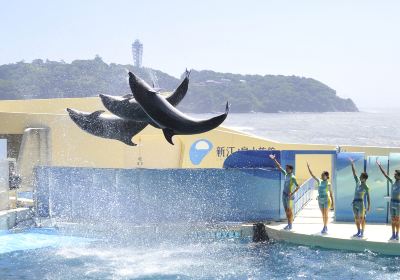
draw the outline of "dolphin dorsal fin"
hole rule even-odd
[[[97,111],[96,111],[90,114],[89,117],[94,118],[98,117],[99,116],[106,111],[102,110],[99,110]]]
[[[173,140],[172,142],[172,137],[175,135],[173,130],[166,128],[164,130],[163,128],[163,133],[166,140],[172,145],[174,145]]]
[[[228,114],[230,109],[231,104],[227,101],[226,105],[225,114]]]
[[[191,70],[189,70],[186,68],[185,72],[186,78],[190,78],[189,77],[191,73]]]

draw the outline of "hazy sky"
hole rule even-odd
[[[160,1],[126,1],[118,0],[110,1],[90,0],[40,1],[0,0],[0,64],[12,63],[23,60],[28,61],[38,58],[69,62],[75,59],[89,59],[98,54],[107,62],[132,63],[131,44],[138,37],[144,45],[143,64],[179,77],[186,67],[200,70],[207,69],[224,72],[248,74],[271,74],[294,75],[315,78],[336,89],[339,96],[352,98],[360,107],[397,106],[400,90],[398,83],[400,76],[400,1],[298,0],[257,1],[253,0],[242,1],[226,0],[176,1],[172,0]]]

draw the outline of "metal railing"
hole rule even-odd
[[[294,215],[298,215],[297,214],[312,198],[312,193],[315,187],[315,182],[313,178],[310,178],[304,182],[294,196]]]

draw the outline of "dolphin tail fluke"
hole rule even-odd
[[[169,103],[174,106],[178,105],[182,100],[185,96],[188,90],[189,80],[190,71],[186,70],[186,76],[179,86],[176,89],[172,94],[167,97],[166,98]]]
[[[174,145],[173,140],[172,142],[172,137],[175,135],[173,131],[173,130],[166,128],[167,129],[163,129],[163,133],[166,140],[172,145]]]
[[[208,131],[216,128],[224,122],[227,117],[229,112],[230,106],[229,102],[227,102],[226,105],[225,111],[224,113],[210,119],[202,121],[202,125],[204,129],[199,133],[207,132]]]

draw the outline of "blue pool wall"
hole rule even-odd
[[[127,222],[144,223],[191,221],[231,221],[238,222],[249,221],[278,220],[286,218],[282,203],[283,176],[269,158],[269,154],[273,153],[282,164],[295,164],[295,156],[294,152],[278,151],[242,151],[234,154],[227,160],[223,169],[112,169],[57,167],[39,167],[35,168],[36,186],[35,196],[37,205],[36,209],[38,217],[49,217],[67,221],[101,220],[121,219]],[[311,197],[312,184],[308,184],[294,196],[296,213]]]
[[[111,169],[56,167],[39,167],[35,169],[36,179],[36,186],[37,216],[42,217],[49,217],[67,221],[104,221],[116,219],[132,223],[187,222],[205,221],[222,222],[230,221],[234,222],[272,220],[277,220],[281,218],[280,187],[281,173],[274,169],[237,169]]]
[[[112,169],[57,167],[36,167],[36,190],[35,194],[37,205],[36,210],[39,217],[51,217],[69,221],[86,220],[105,220],[120,219],[130,222],[142,223],[192,221],[228,221],[239,222],[248,221],[279,220],[284,219],[285,215],[281,200],[284,179],[268,156],[274,153],[282,165],[290,164],[295,167],[296,155],[303,154],[331,154],[333,170],[332,179],[335,203],[335,220],[340,221],[353,222],[352,202],[354,194],[355,183],[352,173],[349,158],[354,159],[358,176],[364,170],[369,173],[368,184],[371,190],[371,210],[367,215],[368,222],[385,223],[390,220],[387,197],[390,190],[389,185],[375,164],[376,156],[367,156],[363,153],[350,153],[331,151],[275,151],[242,151],[234,153],[225,161],[223,169]],[[314,180],[307,180],[295,197],[295,212],[297,213],[311,197],[311,191],[315,186]],[[391,176],[395,169],[400,169],[400,154],[392,154],[385,156],[379,156],[379,160]]]
[[[294,164],[294,153],[283,151],[244,151],[235,153],[227,159],[223,169],[111,169],[89,168],[53,167],[37,167],[35,171],[37,211],[38,217],[49,217],[67,221],[80,221],[87,220],[94,221],[119,219],[127,222],[142,223],[174,222],[189,221],[238,222],[272,220],[280,220],[286,218],[282,203],[283,175],[268,157],[272,152],[282,164]],[[294,196],[295,206],[295,211],[299,211],[311,197],[312,184],[308,184]]]

